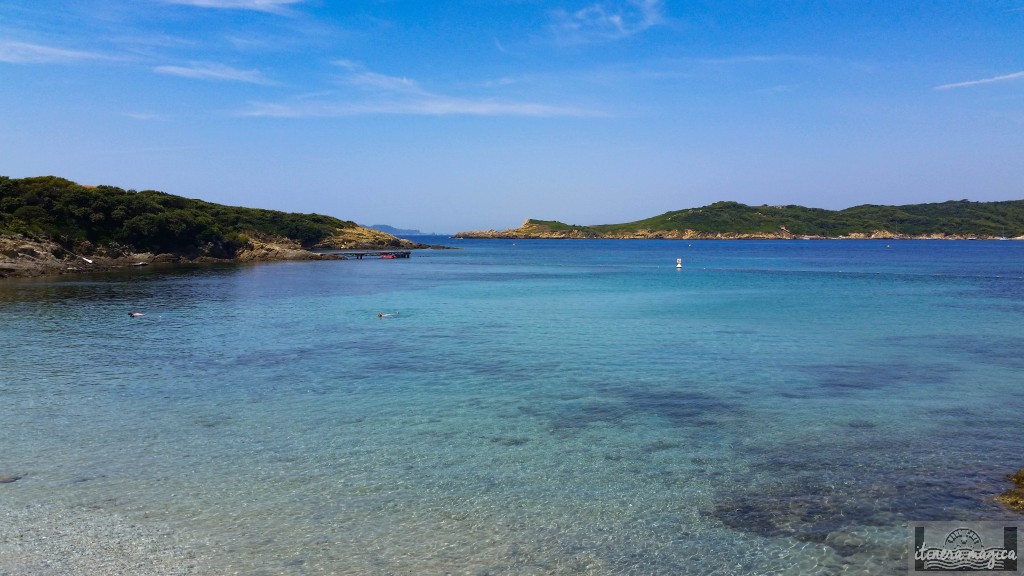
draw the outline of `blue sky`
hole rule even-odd
[[[378,0],[0,0],[0,176],[58,175],[83,183],[156,190],[228,204],[328,214],[361,222],[444,232],[516,226],[527,217],[591,224],[625,222],[721,200],[841,208],[864,203],[895,204],[963,199],[986,201],[1024,198],[1024,0],[670,2],[655,0]]]

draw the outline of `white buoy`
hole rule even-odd
[[[682,267],[682,260],[681,258],[677,258],[676,263],[676,267],[677,269],[681,269]]]

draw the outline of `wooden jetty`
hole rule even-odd
[[[339,250],[337,251],[330,251],[329,253],[342,255],[347,258],[353,258],[361,261],[365,257],[375,257],[383,259],[411,258],[411,250]]]

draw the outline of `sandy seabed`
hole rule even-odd
[[[14,506],[0,512],[0,576],[36,575],[41,576],[128,576],[197,576],[209,573],[201,568],[194,553],[177,544],[170,529],[158,524],[139,525],[119,516],[100,511],[64,510],[46,505]]]

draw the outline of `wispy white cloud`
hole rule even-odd
[[[623,39],[644,31],[665,21],[663,0],[622,0],[610,2],[599,2],[574,11],[560,10],[553,12],[553,30],[561,41],[571,43],[582,43]]]
[[[113,34],[107,37],[110,42],[124,52],[130,54],[144,57],[163,53],[167,51],[188,50],[195,49],[200,43],[196,40],[187,38],[177,35],[152,31],[130,31],[122,34],[120,30],[118,34]]]
[[[791,93],[796,90],[796,85],[776,85],[768,87],[754,90],[753,94],[763,95],[767,95]]]
[[[367,88],[394,91],[398,92],[421,93],[425,93],[417,84],[416,82],[407,78],[391,76],[370,72],[364,72],[353,76],[348,80],[351,84]]]
[[[798,56],[786,55],[774,55],[770,54],[762,55],[755,55],[740,55],[714,58],[716,57],[693,58],[692,61],[700,64],[711,65],[733,65],[756,64],[767,64],[784,62],[803,61],[808,61],[812,58]]]
[[[379,115],[458,116],[509,116],[532,117],[589,117],[601,115],[596,112],[580,108],[556,106],[527,102],[506,102],[488,99],[473,99],[432,96],[432,97],[409,101],[343,102],[322,102],[318,103],[304,102],[292,104],[253,102],[248,109],[239,112],[240,116],[261,117],[304,118]]]
[[[159,66],[153,69],[158,73],[172,75],[188,78],[207,80],[240,82],[264,85],[271,85],[276,83],[266,78],[259,70],[241,70],[215,63],[198,63],[187,67],[179,66]]]
[[[55,63],[88,60],[101,60],[110,58],[97,53],[59,48],[15,41],[0,40],[0,62],[19,64]]]
[[[505,76],[502,77],[483,82],[482,85],[488,88],[498,88],[516,85],[527,81],[527,76]]]
[[[248,10],[275,13],[284,13],[289,6],[306,1],[304,0],[164,0],[165,3],[217,9]]]
[[[140,121],[149,121],[160,120],[164,117],[156,114],[146,113],[130,112],[126,112],[122,114],[129,118]]]
[[[941,85],[933,87],[936,90],[945,90],[969,87],[980,85],[1007,81],[1024,78],[1024,71],[1020,71],[1013,73],[994,77],[975,80],[955,83]]]
[[[343,83],[368,90],[421,94],[428,94],[415,81],[405,77],[387,75],[367,70],[359,63],[345,59],[334,61],[335,65],[349,73],[342,79]]]
[[[577,117],[602,115],[594,111],[576,107],[496,99],[448,96],[427,91],[412,79],[373,72],[354,62],[347,60],[339,60],[333,63],[346,72],[340,83],[357,89],[357,93],[344,96],[335,93],[297,98],[288,103],[253,103],[239,114],[245,116],[302,118],[371,115],[468,116]]]

